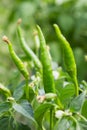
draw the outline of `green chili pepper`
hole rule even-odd
[[[11,93],[9,89],[4,86],[0,83],[0,92],[1,92],[7,96],[7,97],[11,96]]]
[[[22,48],[26,55],[27,56],[31,58],[34,62],[37,68],[40,69],[42,68],[42,66],[39,59],[38,58],[34,53],[29,47],[25,41],[25,40],[22,34],[22,30],[20,26],[18,24],[17,32],[20,42]]]
[[[25,78],[26,79],[28,79],[29,75],[28,72],[25,67],[23,63],[16,54],[13,49],[12,44],[6,36],[3,36],[3,41],[5,41],[8,45],[9,51],[12,58],[17,67],[22,74]]]
[[[75,87],[76,95],[78,95],[78,89],[77,74],[76,63],[75,62],[74,55],[69,43],[68,42],[62,34],[59,28],[55,23],[54,26],[54,27],[58,38],[61,44],[62,49],[63,48],[64,55],[63,58],[64,56],[64,61],[66,70],[72,79],[73,83],[74,81]]]
[[[44,89],[46,93],[53,92],[55,92],[55,88],[53,75],[52,70],[51,61],[49,52],[47,48],[45,39],[43,34],[39,26],[37,26],[38,33],[40,41],[40,58],[43,68],[43,77]]]

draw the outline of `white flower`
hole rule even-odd
[[[53,75],[55,80],[57,80],[59,76],[59,73],[57,71],[53,71]]]
[[[71,114],[73,113],[69,111],[71,110],[65,110],[65,111],[64,115],[69,116],[73,115]]]
[[[60,118],[64,116],[71,116],[72,114],[69,110],[61,111],[63,110],[58,110],[57,112],[56,110],[55,116],[56,118]]]
[[[58,64],[54,61],[52,61],[52,69],[54,70],[58,68]]]
[[[32,80],[35,80],[36,78],[33,74],[31,77]]]
[[[57,112],[56,110],[55,116],[56,118],[60,118],[64,115],[64,111],[60,110],[58,110]]]

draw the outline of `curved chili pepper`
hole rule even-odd
[[[12,44],[6,36],[3,36],[3,41],[5,41],[8,45],[9,51],[12,58],[17,67],[22,74],[25,78],[26,79],[28,79],[29,75],[29,74],[23,63],[16,54],[13,49]]]
[[[75,91],[77,96],[78,94],[78,89],[77,74],[76,63],[75,62],[74,55],[69,43],[68,42],[62,34],[59,28],[56,24],[54,24],[55,32],[56,30],[57,37],[60,42],[61,46],[63,49],[64,55],[63,56],[66,70],[72,79],[72,81],[73,81],[75,85]]]
[[[44,89],[46,93],[53,92],[55,92],[55,88],[54,79],[52,71],[51,61],[49,52],[47,48],[45,39],[43,34],[39,26],[37,24],[37,28],[40,41],[40,59],[42,64],[43,70],[43,79]]]
[[[29,47],[25,41],[24,37],[23,36],[21,27],[18,25],[17,32],[20,42],[22,48],[26,55],[31,58],[34,62],[37,68],[40,69],[42,68],[42,66],[39,59],[38,58],[34,53]]]

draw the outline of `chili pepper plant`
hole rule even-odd
[[[87,130],[87,82],[83,80],[82,81],[81,83],[78,83],[77,73],[77,69],[75,60],[74,55],[69,43],[68,42],[62,34],[58,26],[59,25],[54,24],[54,32],[56,36],[57,39],[58,37],[58,45],[59,43],[63,54],[61,58],[63,59],[63,66],[59,66],[56,62],[54,64],[52,57],[50,53],[50,49],[46,42],[45,38],[41,29],[37,24],[36,29],[36,30],[34,34],[36,46],[36,53],[29,47],[23,35],[23,31],[20,24],[22,20],[18,20],[17,29],[17,36],[19,40],[20,47],[21,47],[25,56],[25,61],[18,56],[15,52],[13,48],[13,45],[7,36],[3,36],[3,41],[7,44],[9,51],[9,53],[12,59],[18,70],[22,75],[23,77],[21,80],[20,84],[14,87],[12,91],[8,86],[4,86],[3,84],[0,84],[0,130]],[[27,67],[26,68],[24,61],[25,63],[26,61]],[[14,43],[15,45],[15,40]]]

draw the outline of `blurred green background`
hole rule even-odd
[[[24,35],[27,41],[32,49],[35,50],[35,46],[33,32],[37,23],[40,25],[44,34],[46,38],[47,44],[49,44],[51,53],[53,60],[54,61],[58,63],[58,65],[63,66],[62,57],[62,52],[58,43],[55,32],[54,33],[53,25],[54,23],[58,24],[62,32],[67,39],[69,41],[74,52],[77,65],[79,82],[83,79],[87,81],[87,70],[86,72],[87,66],[87,62],[84,57],[87,53],[87,0],[0,0],[0,82],[6,84],[12,83],[19,82],[20,78],[20,74],[17,70],[15,66],[10,57],[7,46],[6,46],[2,40],[2,35],[7,35],[12,42],[14,48],[16,52],[19,56],[23,53],[20,47],[16,33],[17,20],[22,17],[22,26],[24,31]]]

